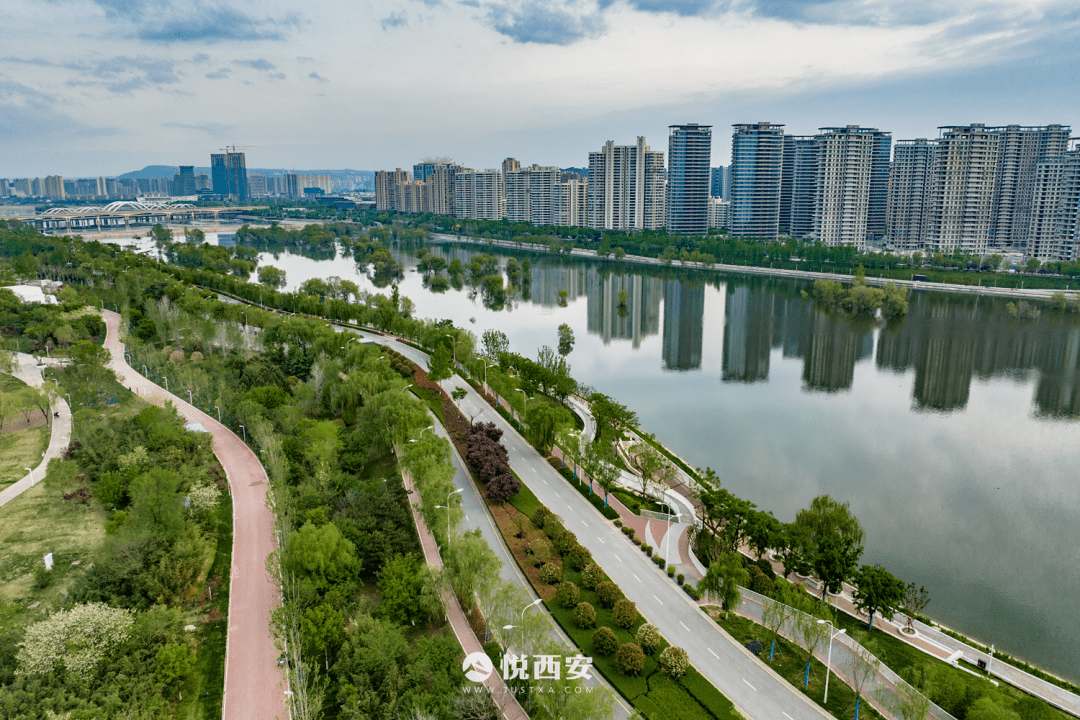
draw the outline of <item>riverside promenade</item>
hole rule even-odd
[[[223,720],[273,719],[285,720],[289,715],[285,700],[286,683],[277,662],[279,655],[270,627],[271,612],[279,604],[280,592],[266,570],[266,557],[275,550],[273,515],[267,506],[268,478],[259,460],[248,446],[228,428],[215,419],[140,375],[125,362],[119,335],[120,315],[106,309],[102,314],[107,326],[105,346],[112,356],[108,365],[116,374],[121,383],[149,402],[161,406],[171,402],[185,421],[201,423],[211,435],[214,452],[226,473],[233,501],[233,536],[223,708]]]

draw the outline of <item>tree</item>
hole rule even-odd
[[[520,492],[520,483],[510,472],[504,472],[498,474],[489,481],[487,485],[486,492],[487,497],[493,502],[500,505],[508,501]]]
[[[69,676],[80,682],[88,682],[102,663],[127,640],[134,622],[131,611],[111,607],[102,603],[90,603],[75,606],[68,610],[61,610],[29,627],[17,655],[18,663],[17,675],[50,675],[62,666]]]
[[[638,612],[636,608],[636,604],[628,599],[623,598],[615,601],[612,611],[612,620],[616,625],[625,629],[630,629],[637,622],[638,616]]]
[[[593,482],[598,483],[605,492],[605,507],[607,506],[610,492],[616,488],[620,472],[618,468],[608,462],[605,458],[602,450],[594,444],[589,444],[584,448],[581,460],[581,467],[590,480],[590,490]]]
[[[533,406],[529,416],[529,429],[537,445],[543,448],[550,448],[553,444],[559,430],[571,422],[570,414],[565,409],[543,402],[536,402]]]
[[[672,645],[664,649],[659,656],[658,661],[660,667],[668,677],[676,680],[686,673],[690,665],[688,654],[683,648]]]
[[[746,527],[746,538],[750,547],[755,553],[759,561],[769,548],[777,547],[780,541],[781,524],[770,512],[754,511],[749,516]]]
[[[339,581],[352,571],[360,570],[353,543],[344,537],[334,522],[317,526],[309,520],[298,530],[292,532],[286,544],[285,569],[306,580],[317,590],[327,589],[331,583]]]
[[[795,614],[795,621],[794,636],[799,644],[808,652],[807,663],[805,668],[804,687],[809,681],[809,673],[813,656],[817,649],[828,639],[830,625],[818,622],[819,618],[805,613]]]
[[[483,592],[494,583],[498,582],[501,563],[478,530],[466,532],[444,548],[444,555],[451,578],[451,584],[459,596],[466,597],[473,592]]]
[[[859,522],[851,512],[848,503],[839,503],[827,495],[815,497],[809,508],[798,511],[795,523],[807,529],[814,551],[813,567],[823,582],[822,595],[824,599],[826,590],[836,593],[841,590],[843,582],[855,571],[859,558],[863,551],[864,533]]]
[[[639,627],[635,636],[636,641],[647,653],[651,655],[654,648],[660,644],[662,637],[658,628],[653,624],[646,622]]]
[[[763,602],[762,624],[771,632],[772,638],[769,656],[769,661],[773,659],[777,639],[788,620],[793,617],[792,608],[784,603],[766,597]]]
[[[637,675],[644,669],[645,661],[645,656],[640,646],[635,643],[625,643],[620,647],[616,653],[616,666],[619,671],[627,675]]]
[[[640,480],[641,494],[648,497],[654,485],[661,484],[672,474],[673,470],[665,457],[651,445],[643,441],[636,444],[630,449],[641,472]]]
[[[806,576],[812,572],[813,566],[814,549],[810,528],[793,523],[781,524],[778,538],[781,562],[783,566],[785,580],[793,573]]]
[[[587,602],[580,602],[575,606],[573,614],[576,625],[580,628],[587,629],[595,626],[596,615],[594,606]]]
[[[194,666],[194,655],[186,644],[169,643],[160,648],[155,657],[155,663],[159,680],[166,686],[170,686],[180,681],[190,673]]]
[[[497,330],[486,330],[482,335],[483,352],[487,357],[498,360],[505,353],[509,352],[509,340],[504,332]],[[451,274],[453,274],[453,264],[451,264]]]
[[[603,626],[594,631],[592,638],[592,646],[595,653],[602,656],[609,656],[615,654],[619,646],[618,640],[610,627]]]
[[[854,580],[856,588],[853,598],[855,606],[858,610],[869,614],[869,629],[873,630],[873,617],[876,612],[886,619],[891,620],[896,611],[901,607],[905,598],[906,587],[904,583],[879,565],[871,566],[863,565],[855,575]]]
[[[452,356],[451,350],[446,344],[440,343],[435,349],[431,356],[428,373],[428,379],[437,382],[448,379],[453,375]]]
[[[431,596],[429,590],[434,581],[426,567],[416,555],[411,553],[407,555],[395,555],[383,565],[380,571],[378,583],[381,593],[379,612],[384,617],[399,624],[413,623],[434,615],[439,611],[438,601],[433,604],[428,601]]]
[[[705,575],[698,585],[698,589],[709,593],[722,603],[722,607],[726,611],[738,606],[741,598],[739,586],[749,581],[749,574],[742,565],[741,556],[734,553],[725,553],[710,564]]]
[[[258,268],[257,273],[259,283],[271,289],[277,289],[286,286],[286,275],[285,271],[270,265],[266,265]]]
[[[185,241],[197,245],[202,244],[205,240],[205,233],[201,229],[195,228],[185,228],[184,233]]]
[[[580,591],[576,584],[571,581],[565,581],[560,583],[556,595],[556,601],[563,607],[568,609],[576,607],[579,601],[580,595]]]
[[[899,720],[924,720],[929,710],[930,702],[923,694],[907,683],[898,683],[893,693],[886,692],[881,699],[886,708]],[[969,713],[968,718],[973,718]]]
[[[913,622],[916,616],[922,613],[922,612],[929,603],[930,599],[929,592],[923,587],[916,588],[915,583],[911,582],[906,587],[902,606],[907,616],[906,626],[909,631],[912,631]]]
[[[851,652],[851,663],[848,670],[848,683],[855,692],[855,720],[859,720],[859,705],[869,689],[873,686],[881,667],[881,662],[871,654],[865,645],[866,638],[855,638],[856,642],[854,646],[850,648]]]
[[[607,435],[606,441],[611,442],[624,439],[626,429],[637,424],[638,420],[636,414],[607,396],[600,393],[592,393],[588,398],[591,405],[591,410],[597,426],[597,436],[593,442],[599,442],[602,436]]]
[[[574,335],[571,327],[567,324],[563,323],[558,328],[558,353],[564,357],[570,353],[573,349],[575,341]]]
[[[613,582],[608,579],[597,584],[595,591],[598,599],[604,607],[611,608],[623,595],[618,586]]]

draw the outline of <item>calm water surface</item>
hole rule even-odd
[[[727,488],[788,522],[819,493],[850,502],[866,531],[865,564],[880,563],[902,579],[928,587],[932,598],[927,613],[945,624],[1076,681],[1080,679],[1080,505],[1076,480],[1080,457],[1080,323],[1045,313],[1037,320],[1011,319],[1003,301],[928,293],[913,294],[909,316],[894,328],[819,312],[800,297],[801,283],[712,273],[700,274],[532,256],[531,295],[513,297],[504,309],[491,309],[467,287],[437,295],[425,289],[412,257],[398,253],[407,270],[399,290],[414,301],[418,317],[447,318],[479,335],[488,328],[504,331],[515,351],[533,356],[541,345],[557,346],[557,326],[569,323],[577,341],[569,358],[575,378],[627,404],[640,418],[641,426],[694,465],[714,468]],[[289,253],[264,253],[260,261],[286,270],[289,290],[310,278],[338,276],[376,290],[349,257],[317,261]],[[433,251],[466,261],[477,249],[433,246]],[[620,289],[629,293],[629,310],[617,309]],[[569,291],[565,308],[557,304],[559,289]]]

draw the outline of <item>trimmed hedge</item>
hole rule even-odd
[[[561,468],[557,470],[568,482],[573,487],[595,507],[609,520],[615,520],[619,519],[619,513],[613,508],[609,506],[605,507],[603,498],[597,493],[590,493],[588,485],[578,480],[574,479],[573,471],[569,468]]]

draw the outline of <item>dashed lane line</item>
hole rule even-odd
[[[743,682],[747,684],[753,690],[756,692],[756,688],[744,678],[743,677]]]
[[[707,648],[707,649],[710,653],[714,655],[715,658],[719,660],[720,659],[718,655],[713,651],[712,652],[711,648]]]

